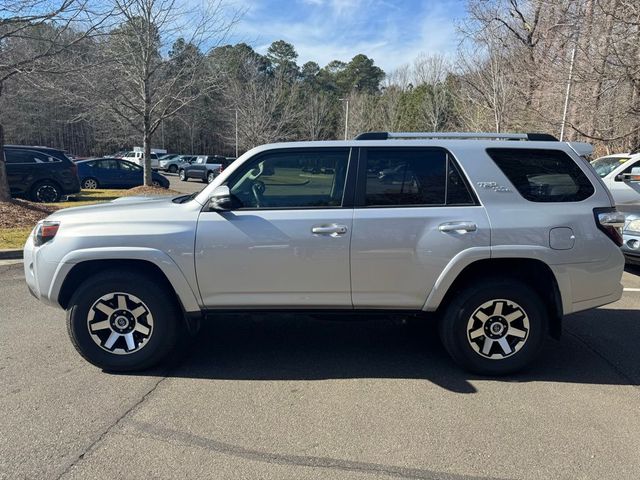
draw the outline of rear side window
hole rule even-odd
[[[387,206],[430,206],[450,204],[455,205],[473,205],[474,201],[460,172],[450,155],[444,149],[388,148],[367,149],[366,177],[364,203],[368,207]]]
[[[591,196],[594,192],[594,187],[586,176],[574,161],[565,152],[557,150],[502,148],[489,148],[487,153],[525,199],[534,202],[574,202],[583,200]]]

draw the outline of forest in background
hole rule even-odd
[[[143,0],[102,12],[102,23],[87,34],[80,27],[86,23],[61,23],[55,18],[24,29],[24,34],[2,36],[6,18],[0,19],[0,74],[7,65],[19,71],[0,77],[0,110],[6,143],[55,146],[80,156],[103,155],[146,143],[178,153],[235,155],[236,131],[239,154],[259,144],[282,141],[350,138],[363,131],[451,131],[544,132],[560,136],[568,84],[571,77],[564,138],[592,141],[600,154],[640,148],[640,3],[634,0],[469,0],[466,18],[457,26],[461,46],[454,57],[415,51],[415,62],[385,73],[364,53],[323,66],[311,61],[300,65],[294,45],[276,39],[263,56],[247,44],[226,44],[227,35],[241,19],[241,11],[223,15],[221,2],[202,17],[202,29],[190,27],[184,36],[174,2]],[[14,67],[28,51],[32,59],[54,37],[66,47],[29,68]],[[90,0],[74,7],[89,13]],[[348,125],[345,129],[347,101],[349,106]]]

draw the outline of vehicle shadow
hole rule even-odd
[[[471,381],[484,378],[466,373],[450,359],[439,342],[434,322],[425,321],[404,323],[399,321],[380,319],[364,321],[328,321],[290,314],[280,315],[228,316],[205,323],[197,338],[185,349],[184,359],[172,358],[173,367],[154,374],[172,377],[242,380],[311,380],[365,378],[384,378],[421,379],[432,382],[449,391],[464,394],[475,393],[476,389]],[[640,352],[634,341],[640,337],[640,323],[634,310],[599,309],[565,318],[565,333],[560,341],[549,339],[539,357],[527,371],[498,379],[505,382],[560,382],[594,384],[640,385]]]

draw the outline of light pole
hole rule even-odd
[[[347,98],[339,98],[340,101],[346,101],[345,121],[344,140],[347,140],[348,134],[349,111],[349,99]]]
[[[236,106],[235,111],[235,155],[237,159],[238,157],[238,109]]]

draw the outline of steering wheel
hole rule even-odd
[[[264,182],[260,181],[255,181],[251,187],[251,190],[256,202],[256,207],[262,207],[263,194],[266,188]]]

